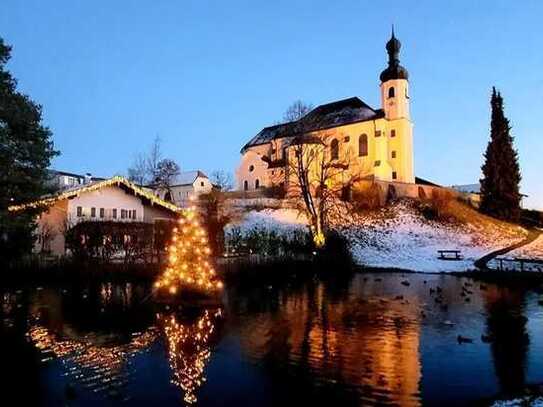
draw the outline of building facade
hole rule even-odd
[[[162,199],[171,202],[180,207],[185,207],[189,206],[191,201],[200,195],[210,193],[214,187],[206,174],[199,170],[192,171],[182,172],[179,176],[175,185],[170,186],[169,190],[162,188],[155,189],[156,195]]]
[[[293,165],[292,161],[294,146],[299,143],[301,133],[305,135],[303,139],[320,140],[325,158],[329,162],[338,161],[344,168],[340,182],[355,179],[371,179],[407,183],[415,183],[413,149],[413,125],[410,117],[408,71],[399,63],[400,41],[393,35],[386,45],[388,56],[388,66],[380,75],[381,108],[373,109],[357,97],[350,98],[318,106],[296,121],[272,126],[264,128],[242,148],[240,164],[236,170],[236,189],[248,191],[266,187],[287,186],[289,182],[289,167]]]
[[[20,211],[29,208],[46,206],[47,210],[41,213],[38,219],[36,232],[37,236],[34,252],[39,253],[44,252],[58,256],[66,254],[65,234],[67,230],[81,222],[88,221],[140,222],[153,224],[158,220],[173,220],[177,218],[180,210],[176,205],[162,200],[150,192],[141,188],[121,177],[114,177],[107,180],[85,184],[67,189],[51,196],[44,197],[39,201],[28,203],[8,208],[12,211]]]

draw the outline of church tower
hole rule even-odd
[[[387,129],[386,148],[383,147],[381,151],[386,151],[387,157],[391,170],[391,175],[380,178],[399,182],[410,183],[415,183],[413,149],[413,127],[410,116],[408,85],[408,71],[400,65],[399,56],[401,43],[395,36],[393,27],[391,37],[386,46],[388,57],[388,66],[380,75],[381,100]]]
[[[392,31],[391,39],[387,42],[386,47],[388,55],[388,67],[380,74],[381,86],[381,95],[382,107],[385,113],[385,118],[389,120],[393,120],[401,118],[410,119],[409,106],[408,79],[408,73],[406,69],[400,65],[399,56],[401,45],[400,41],[395,38],[393,27]]]

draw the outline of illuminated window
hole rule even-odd
[[[331,152],[331,160],[337,160],[339,157],[339,143],[337,139],[333,139],[330,146]]]
[[[368,154],[368,138],[366,134],[362,134],[359,138],[359,156],[367,156]]]
[[[391,98],[395,97],[395,89],[394,87],[390,87],[388,91],[388,97]]]

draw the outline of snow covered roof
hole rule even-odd
[[[192,170],[194,171],[189,171],[181,172],[177,178],[176,184],[172,186],[175,186],[192,185],[197,178],[199,177],[208,178],[202,171],[198,170]]]
[[[297,121],[285,123],[267,127],[263,129],[244,146],[241,151],[243,153],[247,148],[258,145],[265,144],[275,139],[292,136],[293,131],[297,128],[302,128],[306,132],[326,129],[348,124],[376,119],[384,116],[382,109],[375,110],[361,100],[357,97],[353,97],[330,103],[317,106],[302,118]]]

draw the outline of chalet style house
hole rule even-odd
[[[57,256],[66,255],[65,232],[80,222],[89,221],[138,222],[153,224],[160,220],[176,220],[181,209],[170,202],[162,200],[153,193],[134,184],[122,177],[114,177],[106,180],[91,182],[62,190],[52,195],[43,197],[38,201],[9,207],[9,211],[16,212],[30,208],[43,207],[47,208],[39,217],[37,223],[37,240],[33,252],[45,252]]]
[[[236,186],[238,190],[254,190],[263,187],[287,186],[289,182],[289,166],[292,162],[294,147],[309,139],[311,143],[319,142],[323,148],[323,153],[329,162],[347,163],[342,179],[362,179],[407,184],[415,184],[413,149],[413,128],[409,108],[410,99],[409,94],[408,71],[400,64],[399,55],[401,44],[392,31],[392,36],[386,45],[388,56],[388,65],[380,76],[381,107],[377,109],[371,107],[356,96],[318,106],[296,121],[265,127],[241,148],[241,160],[236,172]]]

